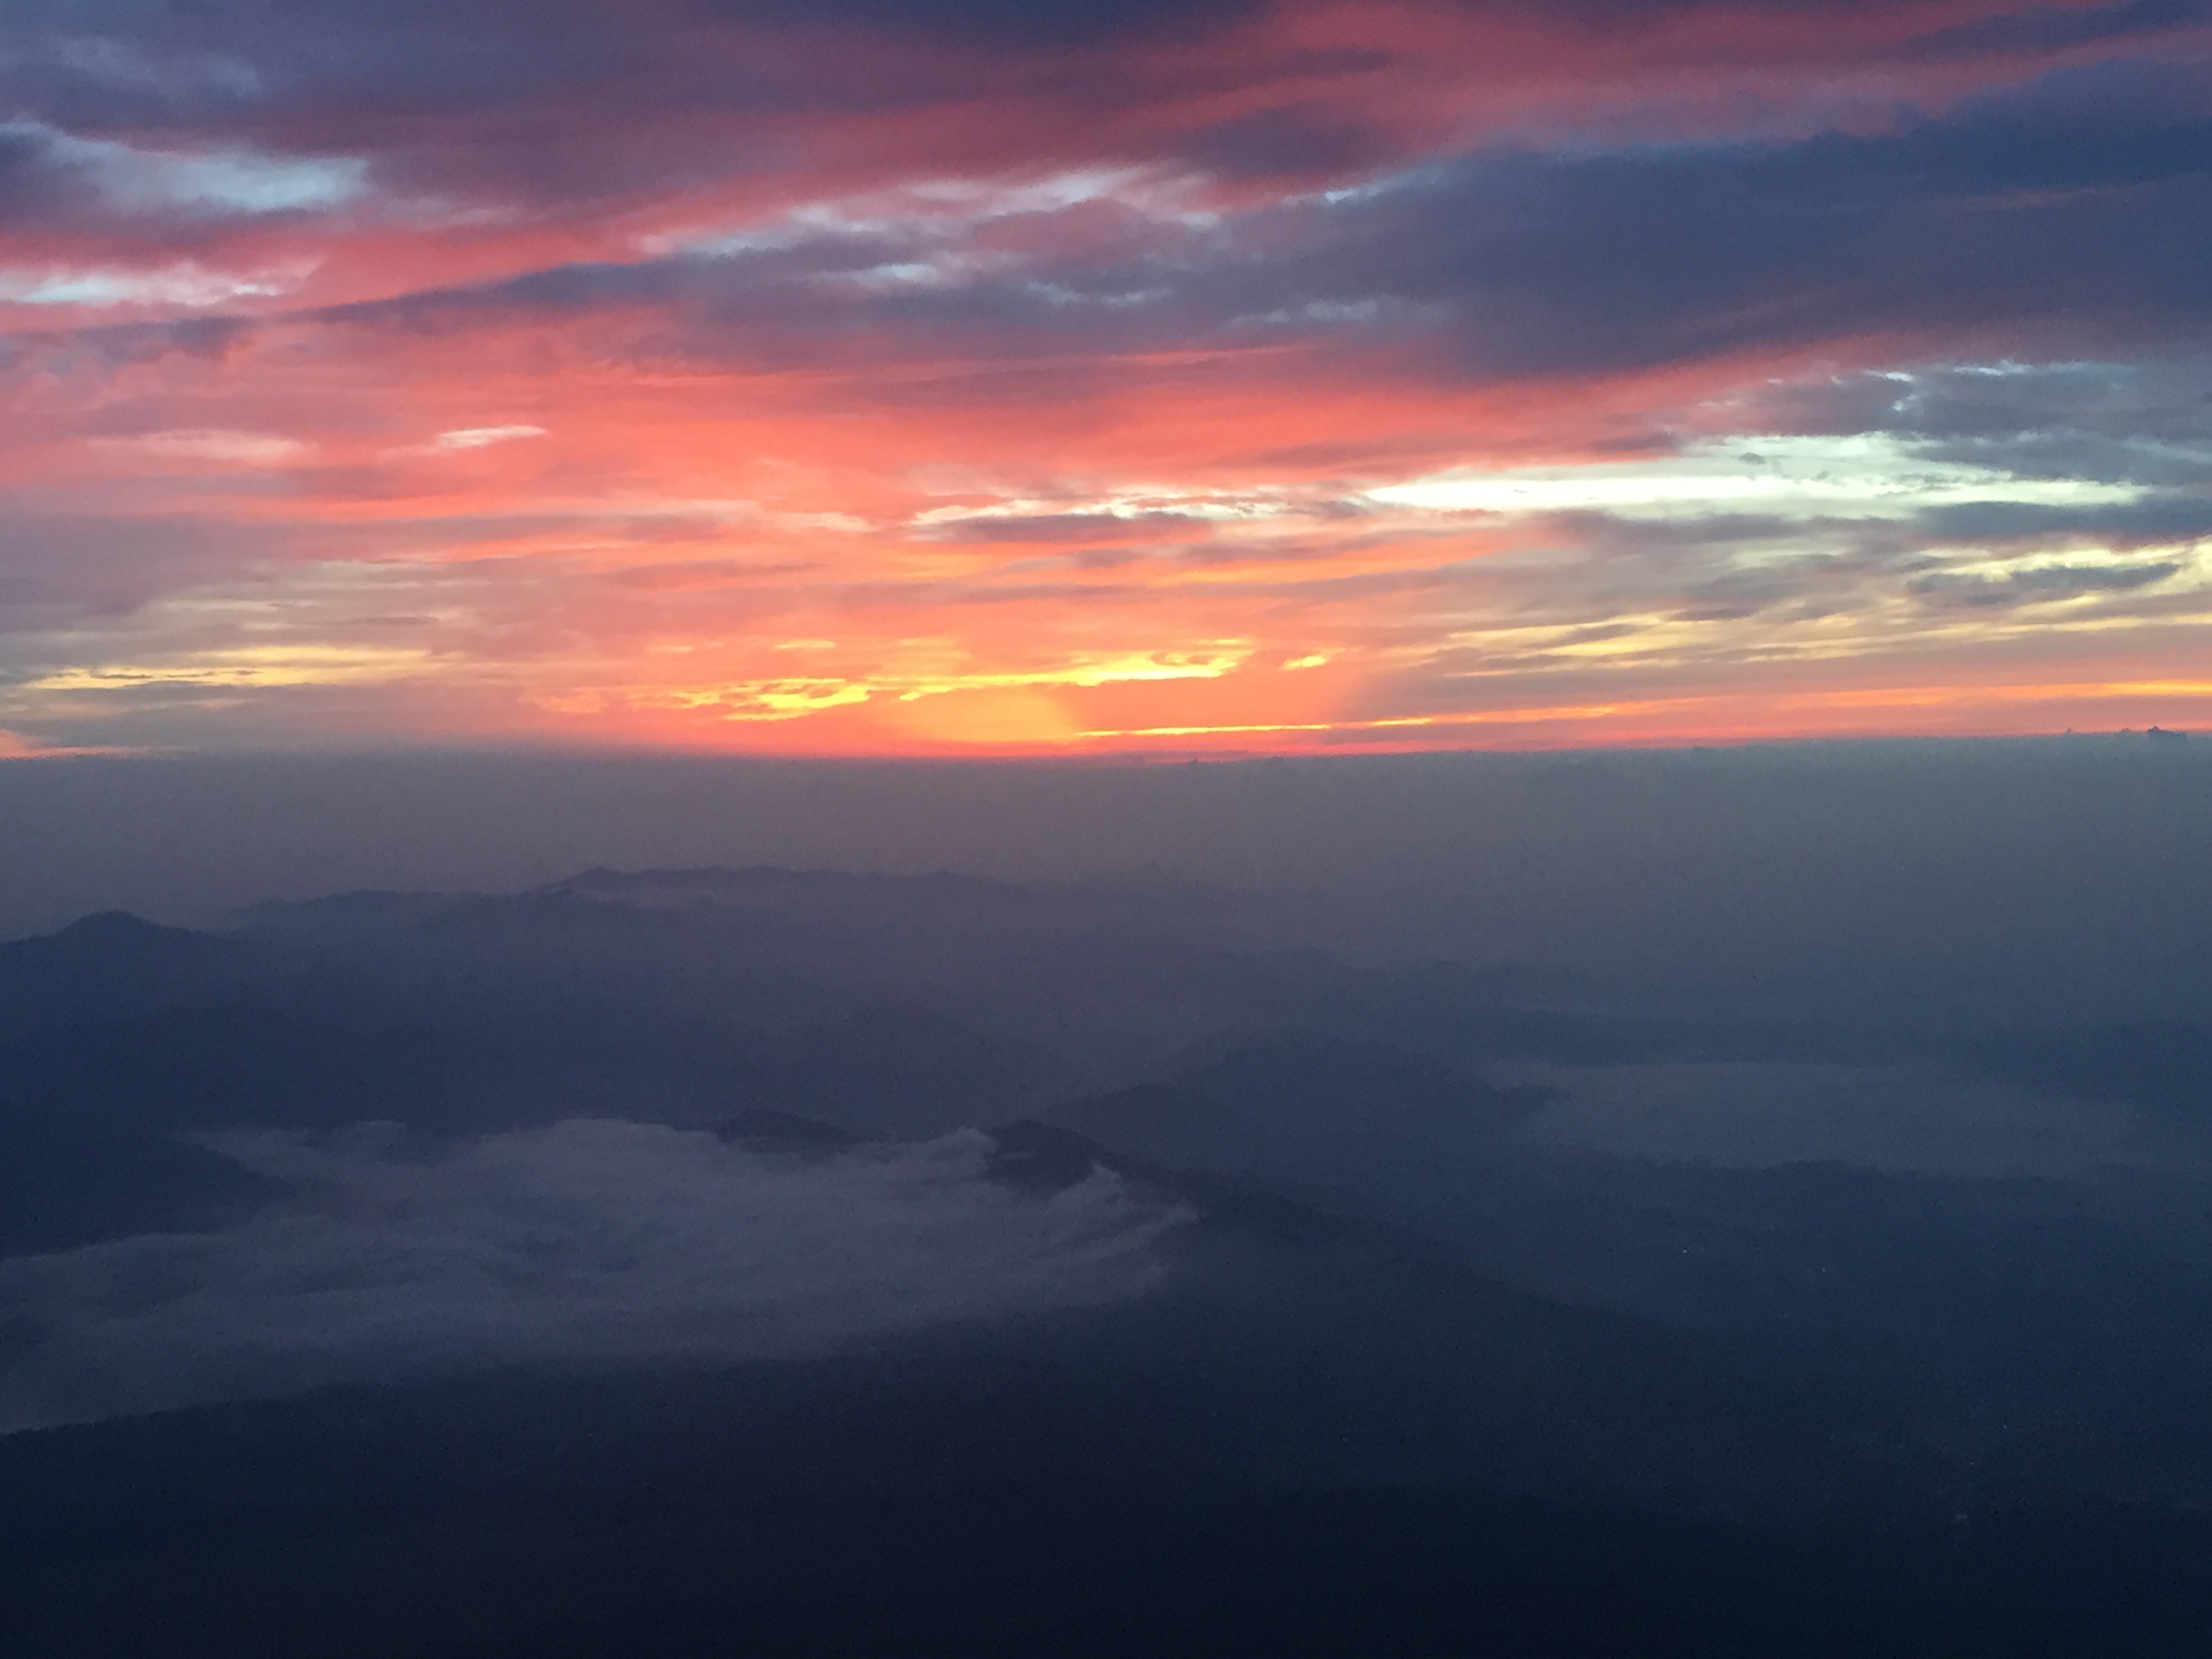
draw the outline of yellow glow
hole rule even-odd
[[[122,663],[65,670],[22,684],[19,690],[40,691],[112,690],[132,686],[168,684],[208,686],[270,687],[388,680],[419,672],[431,665],[433,654],[423,649],[300,645],[254,647],[201,652],[172,662],[148,664]]]
[[[1086,739],[1115,739],[1172,738],[1222,735],[1255,735],[1297,732],[1322,732],[1359,728],[1364,722],[1334,723],[1316,722],[1311,723],[1248,724],[1207,726],[1186,726],[1085,731],[1076,735]]]
[[[1090,688],[1116,683],[1155,682],[1218,678],[1239,667],[1248,653],[1243,649],[1207,653],[1139,653],[1101,659],[1079,659],[1057,667],[1006,672],[966,673],[918,680],[900,689],[902,701],[975,690],[1067,686]],[[878,678],[872,683],[884,689],[891,688],[888,678]]]
[[[915,735],[933,742],[1012,746],[1059,745],[1084,736],[1058,700],[1046,691],[1028,686],[960,688],[917,702],[896,704],[899,726]]]
[[[1054,666],[1006,672],[933,672],[920,668],[852,677],[792,677],[686,686],[598,688],[578,692],[565,700],[576,713],[597,712],[612,695],[639,707],[713,711],[726,720],[745,721],[789,720],[884,698],[910,706],[950,698],[962,713],[897,718],[896,725],[939,737],[975,729],[1018,731],[1027,735],[1005,741],[1069,741],[1082,735],[1055,704],[1021,696],[980,695],[1040,692],[1060,687],[1091,688],[1116,684],[1218,678],[1234,670],[1244,659],[1242,650],[1206,653],[1133,653],[1074,659]],[[830,641],[780,642],[773,649],[835,649]],[[941,652],[941,641],[914,641],[924,656]],[[541,699],[537,705],[555,712],[568,712]]]

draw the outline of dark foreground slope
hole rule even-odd
[[[833,1366],[759,1377],[556,1385],[514,1383],[219,1410],[13,1441],[0,1448],[10,1499],[0,1568],[11,1654],[177,1659],[252,1655],[526,1656],[766,1655],[2158,1655],[2188,1651],[2212,1614],[2212,1528],[2201,1516],[1992,1493],[1949,1517],[1838,1506],[1770,1523],[1468,1484],[1287,1486],[1221,1469],[1198,1443],[1192,1464],[1162,1466],[1164,1448],[1203,1429],[1168,1395],[1083,1388],[1058,1367],[1013,1367],[937,1381]]]
[[[1200,1216],[1173,1237],[1167,1282],[1139,1301],[884,1339],[825,1359],[714,1369],[689,1364],[520,1370],[397,1388],[354,1388],[0,1437],[0,1583],[12,1655],[157,1659],[249,1655],[524,1656],[707,1655],[2160,1654],[2179,1651],[2212,1614],[2212,1522],[2184,1510],[2077,1498],[1944,1457],[1881,1401],[1826,1385],[1804,1352],[1555,1303],[1488,1280],[1414,1234],[1351,1221],[1204,1177],[1176,1183]],[[1004,1129],[997,1177],[1045,1202],[1089,1151],[1060,1130]]]

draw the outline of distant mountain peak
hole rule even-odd
[[[946,871],[908,874],[751,864],[741,866],[708,866],[625,871],[602,866],[515,896],[542,901],[557,899],[655,908],[738,904],[781,908],[898,902],[937,911],[1001,913],[1027,909],[1036,900],[1031,889],[1017,883]]]
[[[226,942],[216,935],[155,922],[119,908],[89,914],[53,932],[14,941],[15,948],[76,952],[86,950],[204,950],[222,947]]]
[[[987,1132],[995,1146],[988,1164],[988,1176],[997,1183],[1021,1192],[1042,1194],[1063,1190],[1088,1178],[1100,1166],[1121,1173],[1130,1173],[1132,1165],[1097,1142],[1073,1131],[1029,1118],[1005,1123]]]
[[[222,1000],[251,963],[248,947],[222,936],[153,922],[125,911],[106,911],[87,915],[53,933],[0,943],[0,1036],[7,1036],[53,1019],[108,1016],[120,1010]]]
[[[125,909],[111,909],[91,913],[57,931],[53,938],[170,937],[199,937],[191,930],[154,922]]]

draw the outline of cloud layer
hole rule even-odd
[[[611,1121],[573,1121],[431,1153],[410,1150],[374,1124],[321,1141],[267,1132],[228,1139],[225,1147],[258,1170],[298,1184],[299,1200],[225,1232],[148,1236],[0,1263],[0,1432],[229,1399],[281,1395],[335,1382],[384,1381],[507,1364],[682,1358],[719,1361],[811,1354],[901,1330],[1117,1300],[1143,1293],[1164,1270],[1151,1247],[1184,1212],[1136,1196],[1107,1171],[1050,1196],[1021,1195],[985,1178],[992,1141],[972,1130],[930,1143],[870,1147],[811,1160],[751,1152],[702,1133]]]

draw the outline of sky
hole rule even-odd
[[[526,8],[485,0],[9,0],[0,50],[0,757],[493,744],[886,757],[1611,745],[1862,735],[2009,734],[2212,723],[2212,7],[2192,0],[2008,5],[1987,0],[551,0]]]

